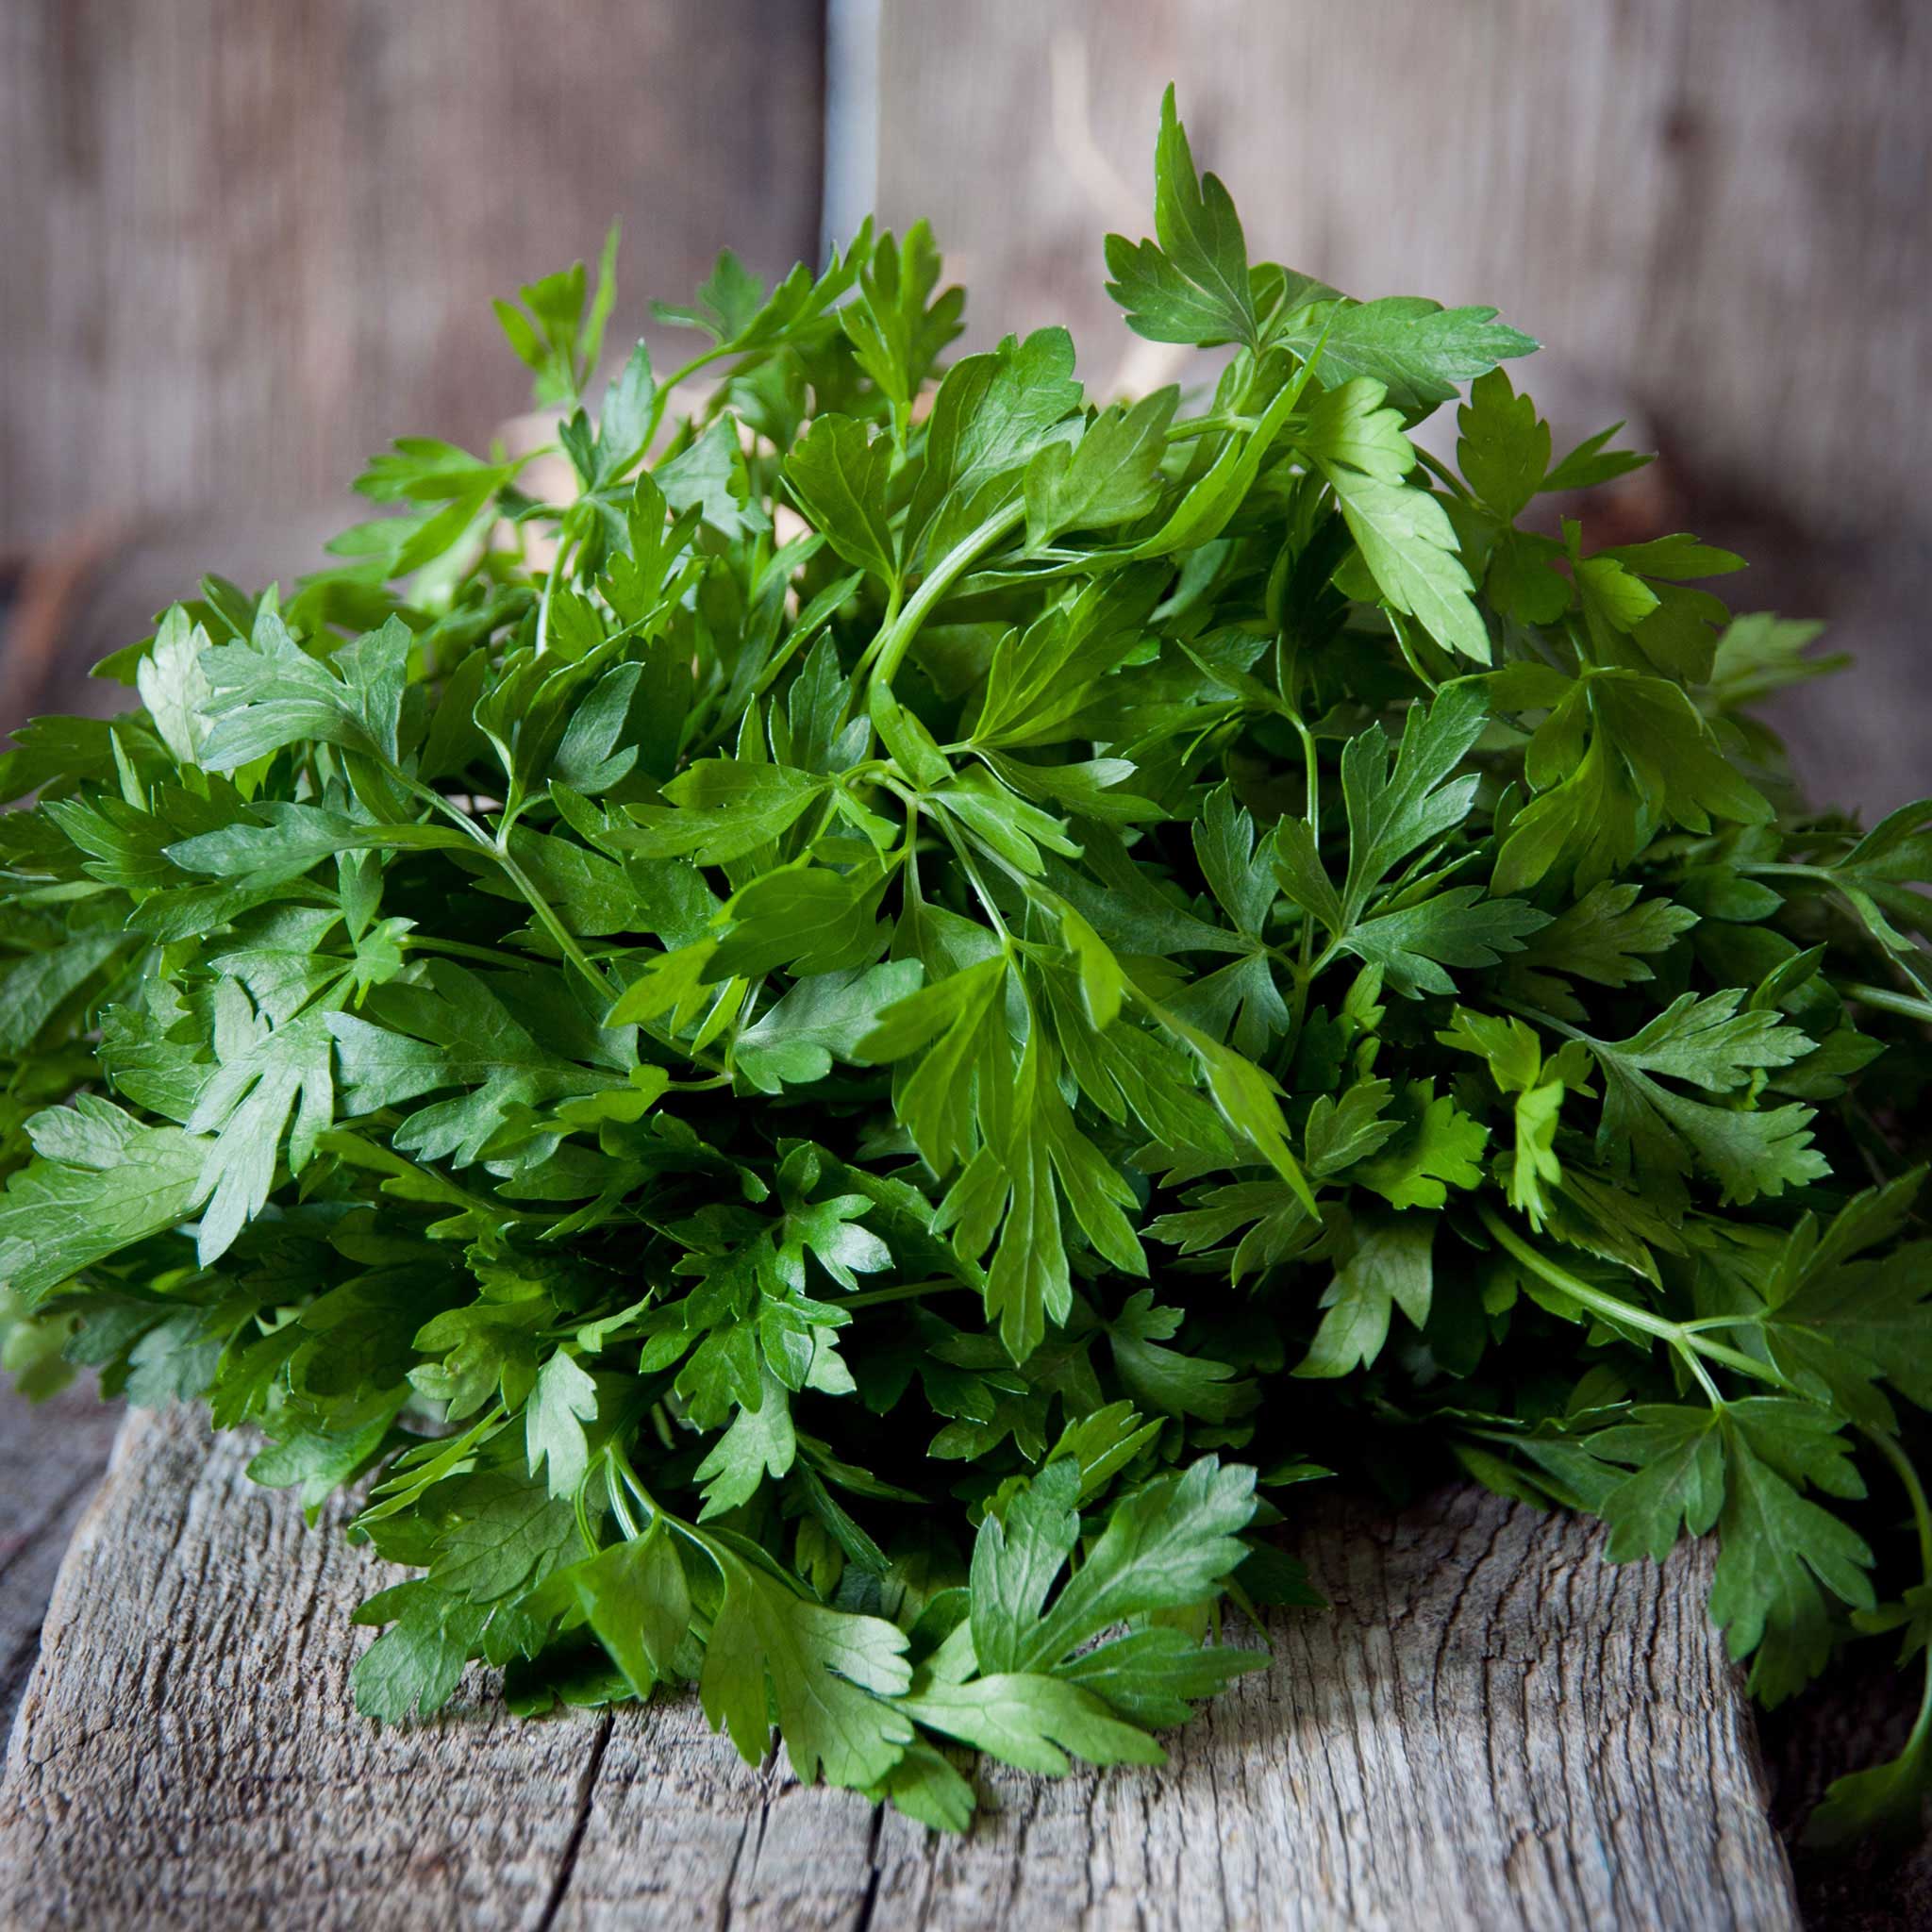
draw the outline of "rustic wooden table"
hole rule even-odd
[[[112,1422],[79,1392],[33,1416],[11,1396],[0,1407],[0,1681],[18,1707],[0,1799],[0,1922],[14,1927],[1790,1927],[1798,1924],[1785,1855],[1767,1819],[1751,1717],[1702,1609],[1706,1556],[1687,1550],[1666,1566],[1602,1564],[1592,1531],[1472,1491],[1449,1491],[1394,1519],[1330,1504],[1299,1545],[1335,1610],[1283,1619],[1271,1633],[1276,1657],[1176,1738],[1164,1770],[1054,1781],[993,1773],[997,1811],[968,1840],[942,1839],[846,1793],[798,1786],[780,1758],[754,1771],[708,1733],[691,1700],[521,1723],[505,1716],[479,1672],[449,1718],[379,1732],[349,1706],[350,1607],[375,1585],[376,1560],[244,1478],[245,1446],[211,1440],[197,1410],[135,1415],[125,1422],[97,1491]]]

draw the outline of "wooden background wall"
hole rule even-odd
[[[1101,233],[1147,231],[1158,95],[1174,77],[1200,157],[1231,182],[1257,249],[1359,292],[1491,301],[1547,343],[1533,386],[1561,434],[1630,414],[1669,456],[1640,508],[1757,553],[1738,600],[1828,616],[1868,662],[1859,679],[1815,688],[1790,724],[1813,782],[1878,808],[1929,789],[1921,613],[1932,598],[1932,6],[1892,0],[7,0],[0,7],[0,551],[44,548],[108,514],[164,517],[213,563],[274,568],[343,511],[339,491],[364,456],[401,430],[479,439],[523,400],[522,375],[496,340],[488,297],[594,248],[613,212],[626,223],[620,341],[650,294],[682,295],[725,241],[767,273],[817,249],[821,216],[847,230],[867,200],[896,223],[928,212],[972,295],[974,339],[1060,319],[1075,326],[1090,382],[1163,379],[1160,352],[1135,348],[1102,291]],[[96,626],[141,621],[132,590]]]
[[[1159,92],[1173,78],[1199,161],[1227,180],[1248,223],[1251,252],[1318,275],[1359,296],[1422,292],[1448,303],[1487,302],[1550,346],[1566,405],[1625,395],[1673,430],[1700,471],[1759,479],[1770,502],[1839,529],[1901,511],[1932,528],[1921,482],[1932,449],[1932,7],[1852,0],[1064,0],[1047,7],[1005,0],[970,9],[972,58],[958,58],[961,8],[946,0],[892,0],[884,12],[880,198],[887,216],[927,214],[971,276],[979,335],[1058,319],[1117,356],[1130,341],[1103,288],[1100,235],[1108,226],[1147,233]]]
[[[636,339],[649,296],[683,300],[726,241],[768,275],[816,247],[821,167],[821,8],[759,0],[5,0],[0,6],[0,548],[50,541],[90,512],[310,502],[341,490],[368,454],[412,430],[475,441],[527,401],[527,377],[505,346],[489,304],[540,275],[595,255],[613,215],[626,225],[612,343]]]

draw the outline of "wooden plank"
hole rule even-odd
[[[0,546],[43,544],[87,515],[200,505],[307,504],[342,491],[366,457],[399,433],[442,434],[475,444],[526,400],[527,379],[499,337],[489,300],[597,249],[614,215],[627,225],[612,344],[637,338],[649,295],[682,301],[727,242],[764,275],[815,251],[821,124],[819,8],[745,0],[585,0],[537,9],[480,0],[11,0],[0,9]]]
[[[8,1386],[0,1383],[0,1731],[9,1729],[39,1650],[41,1629],[58,1572],[74,1530],[106,1470],[120,1418],[119,1407],[102,1404],[91,1373],[42,1405],[31,1404]]]
[[[209,1441],[196,1412],[134,1416],[62,1570],[0,1789],[0,1919],[12,1925],[670,1927],[704,1924],[783,1927],[1334,1926],[1794,1926],[1787,1869],[1764,1814],[1752,1733],[1736,1680],[1702,1614],[1707,1553],[1686,1550],[1665,1567],[1602,1565],[1593,1531],[1464,1490],[1391,1518],[1338,1502],[1314,1510],[1299,1547],[1336,1606],[1274,1626],[1275,1659],[1175,1738],[1164,1770],[1047,1781],[997,1772],[988,1781],[999,1807],[968,1840],[942,1840],[845,1793],[799,1787],[779,1759],[754,1771],[708,1733],[691,1700],[521,1724],[505,1717],[477,1672],[448,1719],[382,1733],[348,1708],[349,1608],[381,1571],[337,1536],[341,1508],[311,1531],[291,1500],[247,1484],[244,1443]]]
[[[1130,341],[1103,288],[1102,230],[1151,233],[1152,141],[1161,87],[1174,79],[1199,163],[1223,175],[1243,210],[1252,252],[1321,275],[1363,297],[1401,292],[1500,304],[1507,317],[1554,346],[1536,372],[1559,381],[1549,402],[1589,412],[1622,391],[1670,430],[1696,468],[1751,477],[1761,498],[1831,528],[1932,522],[1916,480],[1932,458],[1932,229],[1923,211],[1932,163],[1932,9],[1865,0],[1824,8],[1724,0],[1624,0],[1616,7],[1559,8],[1539,0],[1363,0],[1341,9],[1292,0],[1070,0],[1052,8],[900,0],[886,11],[881,50],[878,177],[885,219],[928,215],[972,295],[973,340],[1065,321],[1104,375]]]

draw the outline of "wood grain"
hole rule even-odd
[[[1252,252],[1324,276],[1359,296],[1422,292],[1447,302],[1488,302],[1544,341],[1579,409],[1624,393],[1679,438],[1698,469],[1757,474],[1774,501],[1834,528],[1901,515],[1932,528],[1916,478],[1932,454],[1932,423],[1903,398],[1932,399],[1932,230],[1924,214],[1932,164],[1932,9],[1879,0],[1818,8],[1792,1],[1632,0],[1579,8],[1533,0],[1363,0],[1341,9],[1299,0],[1073,0],[1046,8],[998,0],[963,17],[944,0],[900,0],[884,14],[879,154],[882,215],[901,222],[925,212],[972,291],[975,339],[1063,320],[1104,372],[1129,341],[1103,288],[1102,230],[1151,233],[1151,149],[1162,85],[1174,80],[1199,164],[1224,175],[1243,212]]]
[[[815,251],[820,166],[820,8],[741,0],[585,0],[536,9],[480,0],[7,0],[0,29],[0,547],[47,542],[85,516],[338,498],[368,455],[407,432],[477,441],[525,401],[528,381],[500,339],[489,301],[597,249],[613,216],[626,224],[612,344],[637,338],[649,295],[682,301],[727,242],[767,275]]]
[[[999,1771],[987,1780],[998,1808],[968,1840],[942,1840],[845,1793],[799,1787],[779,1758],[752,1770],[707,1732],[691,1701],[523,1724],[505,1717],[477,1672],[445,1720],[380,1733],[348,1707],[349,1607],[381,1573],[336,1534],[340,1510],[310,1530],[291,1499],[246,1484],[243,1443],[210,1442],[195,1411],[132,1417],[61,1573],[0,1789],[0,1916],[8,1924],[290,1928],[473,1926],[1039,1927],[1794,1926],[1785,1859],[1766,1822],[1748,1714],[1702,1610],[1705,1554],[1616,1571],[1599,1562],[1592,1533],[1464,1490],[1391,1519],[1336,1503],[1314,1515],[1300,1546],[1336,1608],[1278,1623],[1274,1660],[1175,1738],[1164,1770],[1049,1782]]]
[[[57,1574],[75,1527],[88,1505],[107,1465],[120,1420],[120,1407],[102,1404],[91,1372],[58,1394],[36,1406],[8,1386],[0,1386],[0,1731],[9,1729],[39,1650],[41,1629]]]

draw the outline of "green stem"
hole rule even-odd
[[[505,839],[491,836],[488,830],[456,808],[439,792],[390,766],[397,780],[411,793],[446,816],[472,839],[478,853],[499,866],[540,920],[566,958],[606,996],[614,1000],[616,992],[593,964],[541,892],[509,854]]]
[[[657,387],[647,425],[638,455],[640,458],[647,455],[657,437],[672,394],[679,385],[714,361],[732,352],[721,344],[703,352],[674,372]]]
[[[1418,445],[1413,445],[1417,457],[1423,465],[1456,495],[1466,502],[1474,500],[1466,485],[1447,466],[1426,450]]]
[[[575,533],[566,531],[560,525],[558,549],[553,558],[540,599],[533,654],[541,658],[546,647],[548,617],[553,597],[565,563],[575,540]]]
[[[1908,1497],[1916,1524],[1922,1569],[1928,1584],[1932,1584],[1932,1509],[1914,1465],[1893,1439],[1880,1431],[1864,1426],[1861,1431],[1881,1452],[1890,1463]]]
[[[1318,758],[1313,735],[1297,708],[1283,696],[1283,712],[1296,733],[1305,758],[1305,817],[1309,829],[1311,845],[1319,861],[1321,831]],[[1316,973],[1311,965],[1316,923],[1313,914],[1304,908],[1291,1004],[1292,1023],[1289,1038],[1291,1045],[1298,1043],[1309,990]]]
[[[1698,1357],[1716,1362],[1756,1380],[1785,1386],[1785,1379],[1774,1368],[1726,1344],[1708,1340],[1702,1330],[1657,1314],[1598,1289],[1568,1272],[1522,1240],[1490,1207],[1479,1204],[1476,1212],[1487,1230],[1517,1261],[1580,1306],[1607,1320],[1664,1341],[1682,1357],[1715,1402],[1721,1400]]]
[[[1861,1429],[1890,1461],[1909,1500],[1917,1530],[1922,1574],[1927,1585],[1932,1587],[1932,1508],[1914,1465],[1893,1439],[1875,1429]],[[1907,1764],[1925,1749],[1932,1737],[1932,1648],[1925,1653],[1924,1686],[1920,1705],[1909,1735],[1897,1757]]]
[[[477,855],[499,866],[550,935],[561,953],[607,1000],[615,1000],[619,991],[594,964],[541,891],[505,848],[488,831],[432,789],[389,766],[402,787],[447,817],[473,841]],[[651,1038],[724,1080],[729,1078],[727,1071],[711,1058],[653,1032]],[[439,949],[496,963],[499,956],[457,942],[422,940],[411,937],[409,943],[436,945]]]
[[[862,688],[869,669],[872,678],[888,688],[924,619],[972,564],[1005,535],[1024,521],[1025,511],[1024,500],[1008,506],[960,539],[930,570],[902,609],[884,625],[867,648],[854,673],[854,692]]]
[[[1932,1024],[1932,1002],[1864,984],[1854,984],[1843,989],[1845,996],[1874,1008],[1927,1024]]]
[[[576,1489],[573,1501],[576,1526],[586,1556],[593,1557],[600,1552],[600,1541],[591,1520],[589,1508],[589,1493],[591,1483],[599,1473],[598,1466],[592,1465],[587,1469]],[[617,1499],[606,1467],[604,1471],[607,1491],[614,1509]]]
[[[614,1001],[618,992],[589,958],[575,936],[572,934],[541,891],[506,850],[492,848],[505,875],[530,906],[565,958],[605,996]]]
[[[1259,419],[1234,412],[1220,412],[1191,419],[1183,419],[1171,425],[1166,432],[1169,442],[1189,440],[1208,434],[1223,433],[1243,434],[1252,430]]]
[[[1499,997],[1495,1004],[1528,1020],[1587,1045],[1596,1045],[1591,1038],[1571,1025],[1529,1005],[1505,997]]]
[[[513,1208],[469,1192],[440,1171],[397,1153],[391,1144],[371,1142],[351,1128],[337,1126],[326,1130],[322,1144],[341,1158],[377,1172],[393,1172],[393,1167],[406,1168],[448,1203],[500,1220],[507,1218],[534,1223],[550,1218],[532,1210]],[[391,1126],[399,1124],[399,1119],[386,1110],[371,1118]],[[358,1163],[354,1158],[356,1152],[366,1152],[367,1158]]]
[[[1439,692],[1440,687],[1422,663],[1408,633],[1406,621],[1391,610],[1388,615],[1402,656],[1411,674],[1432,698]]]
[[[1307,966],[1307,979],[1311,984],[1340,955],[1342,949],[1341,938],[1331,938],[1321,953]]]
[[[939,822],[943,834],[958,858],[982,907],[1000,938],[1003,949],[1010,956],[1013,946],[1012,936],[990,892],[972,853],[949,822],[942,819]]]
[[[520,965],[525,963],[517,956],[502,949],[480,946],[465,942],[439,940],[412,932],[403,936],[402,943],[408,948],[415,950],[429,950],[500,967],[507,963]]]
[[[615,1470],[633,1497],[644,1507],[653,1522],[660,1520],[672,1530],[680,1534],[701,1549],[710,1552],[714,1548],[706,1534],[692,1524],[663,1507],[646,1488],[625,1451],[613,1441],[606,1450],[607,1466]]]
[[[1771,875],[1813,880],[1836,893],[1872,938],[1875,940],[1894,968],[1923,996],[1932,996],[1932,983],[1914,961],[1924,957],[1918,948],[1901,944],[1895,934],[1889,936],[1874,927],[1871,917],[1833,868],[1792,861],[1748,863],[1739,868],[1757,876]],[[1874,1008],[1925,1023],[1932,1023],[1932,997],[1923,997],[1913,1004],[1909,995],[1901,995],[1882,989],[1860,986],[1848,989],[1848,994]]]
[[[835,1306],[848,1309],[887,1304],[920,1298],[929,1294],[964,1291],[979,1293],[970,1283],[946,1278],[864,1291],[841,1297]]]
[[[625,1483],[620,1479],[615,1465],[622,1456],[613,1444],[608,1451],[604,1466],[606,1487],[612,1508],[626,1540],[636,1540],[641,1533],[641,1529],[625,1498]]]
[[[441,794],[382,759],[383,766],[408,792],[444,817],[473,841],[481,854],[495,855],[496,843],[489,830]]]

